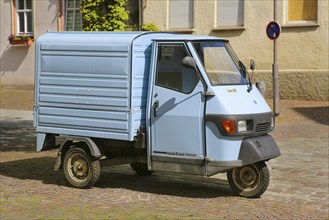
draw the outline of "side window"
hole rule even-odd
[[[156,85],[184,93],[191,93],[199,82],[199,78],[196,71],[192,68],[186,67],[181,63],[184,57],[189,55],[188,54],[185,47],[183,44],[174,44],[170,45],[166,44],[167,45],[158,45],[158,61],[156,81]]]

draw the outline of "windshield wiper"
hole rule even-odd
[[[248,94],[252,89],[253,88],[250,76],[247,70],[246,69],[246,68],[243,63],[239,60],[239,65],[240,71],[241,71],[244,78],[247,79],[248,83],[249,81],[249,85],[247,90]],[[247,78],[248,76],[248,80]]]

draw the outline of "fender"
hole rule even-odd
[[[266,161],[279,156],[281,155],[280,151],[276,143],[272,137],[273,136],[267,135],[263,135],[265,136],[253,137],[244,139],[241,145],[241,146],[238,159],[242,161],[242,166],[254,163],[260,161]]]
[[[65,153],[70,146],[72,146],[73,143],[77,142],[81,142],[86,143],[90,151],[91,155],[95,157],[96,158],[98,158],[103,157],[99,148],[92,139],[87,137],[83,137],[69,136],[62,142],[59,148],[58,154],[57,156],[55,165],[54,170],[57,171],[61,168],[62,162],[62,153],[64,153],[63,157],[64,155],[65,157]]]

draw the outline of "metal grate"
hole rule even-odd
[[[260,123],[262,124],[257,124],[255,131],[256,132],[265,132],[269,130],[271,125],[269,124],[271,123]]]

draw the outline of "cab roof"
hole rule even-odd
[[[228,41],[228,40],[211,36],[206,36],[185,34],[181,34],[170,32],[49,32],[37,38],[37,46],[43,43],[73,45],[84,45],[91,44],[95,45],[99,44],[103,45],[105,44],[130,45],[139,42],[143,42],[147,44],[151,43],[153,41],[190,41],[213,40],[217,40]]]
[[[154,41],[172,41],[176,40],[183,41],[181,40],[192,41],[211,40],[219,40],[228,41],[227,39],[215,37],[213,36],[206,36],[196,35],[184,34],[170,33],[166,33],[156,32],[158,33],[154,33],[153,38]]]

